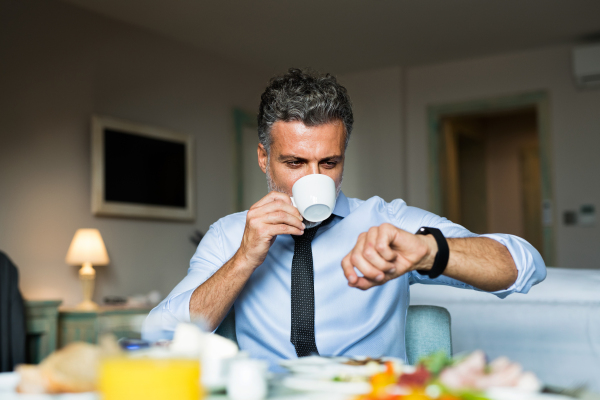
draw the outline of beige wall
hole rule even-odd
[[[352,135],[346,156],[343,190],[346,195],[363,199],[378,195],[388,201],[404,196],[404,151],[402,139],[402,101],[403,70],[398,67],[387,68],[338,76],[339,80],[347,89],[352,101],[355,122]]]
[[[205,232],[213,221],[231,212],[233,206],[232,165],[233,106],[254,110],[268,77],[145,31],[106,19],[59,2],[40,0],[14,0],[1,2],[0,22],[0,249],[8,254],[20,269],[22,291],[27,298],[61,298],[70,305],[81,299],[76,267],[65,265],[66,252],[76,228],[99,227],[112,260],[110,266],[98,268],[97,300],[106,295],[131,295],[157,289],[165,296],[185,274],[194,248],[188,238],[196,228]],[[93,112],[181,131],[196,135],[197,219],[193,223],[93,217],[90,211],[90,159],[89,119]]]
[[[408,193],[410,204],[425,208],[429,206],[427,131],[427,106],[434,104],[441,104],[483,99],[542,90],[548,91],[550,95],[551,135],[553,152],[554,170],[552,174],[555,196],[555,221],[557,228],[557,266],[577,268],[600,268],[600,227],[562,226],[562,212],[567,209],[578,209],[581,204],[592,203],[599,209],[600,203],[600,187],[597,183],[600,170],[600,158],[597,154],[600,147],[600,90],[581,91],[576,88],[571,77],[570,47],[556,47],[520,53],[435,65],[410,68],[407,72],[407,133]]]

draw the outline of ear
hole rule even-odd
[[[266,173],[267,163],[268,157],[267,152],[263,145],[259,143],[257,148],[258,162],[259,166],[263,173]]]

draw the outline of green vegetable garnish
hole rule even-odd
[[[446,352],[441,350],[427,356],[420,359],[418,364],[422,365],[432,374],[436,376],[441,372],[444,368],[453,364],[452,358],[448,356]]]

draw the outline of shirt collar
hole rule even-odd
[[[334,214],[340,217],[344,218],[349,215],[350,211],[349,206],[349,201],[342,191],[341,190],[337,198],[335,208],[334,206],[333,214]]]

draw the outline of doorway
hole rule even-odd
[[[430,163],[432,206],[436,212],[476,233],[508,233],[524,238],[542,254],[547,264],[554,264],[554,226],[550,162],[547,97],[544,92],[489,100],[430,107]]]
[[[445,150],[440,165],[440,170],[442,181],[442,199],[443,214],[453,221],[476,233],[508,233],[522,237],[542,252],[541,193],[541,182],[539,156],[539,146],[535,108],[527,107],[522,109],[462,116],[449,116],[442,119],[443,131],[442,146]]]

